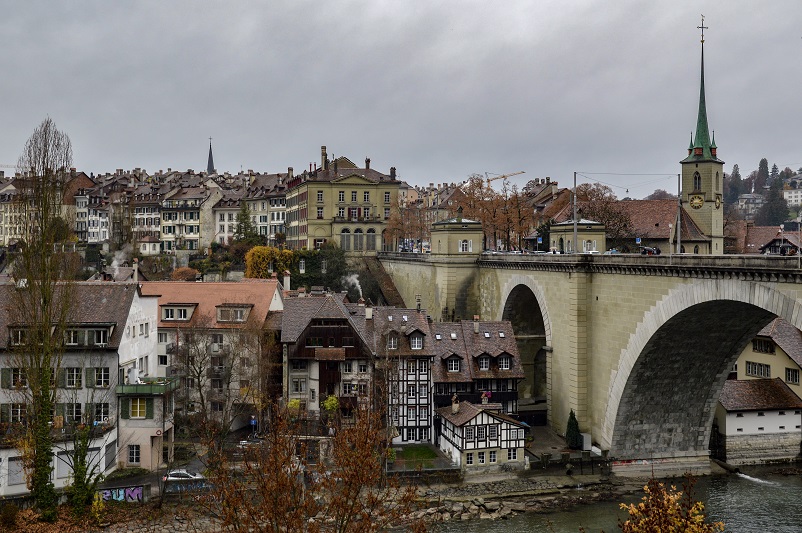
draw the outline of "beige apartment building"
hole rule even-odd
[[[325,242],[333,241],[346,251],[355,254],[371,254],[381,249],[383,238],[393,205],[397,205],[401,182],[397,179],[395,168],[391,168],[388,175],[370,168],[370,159],[365,159],[365,168],[359,168],[346,157],[329,160],[325,145],[321,150],[321,167],[292,177],[288,182],[286,228],[288,246],[293,249],[319,249]]]

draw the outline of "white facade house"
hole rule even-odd
[[[448,456],[466,472],[477,472],[497,469],[502,464],[520,466],[524,464],[525,429],[523,424],[500,412],[501,406],[497,404],[481,404],[477,405],[466,402],[455,401],[452,406],[440,408],[437,412],[442,421],[438,445],[441,451]]]
[[[54,482],[57,488],[63,487],[69,479],[72,467],[73,433],[79,425],[92,425],[92,437],[89,454],[93,464],[99,464],[101,472],[108,473],[121,464],[127,464],[128,444],[135,441],[135,436],[124,428],[118,403],[121,381],[120,361],[129,361],[132,365],[149,359],[155,353],[156,297],[141,297],[137,283],[91,282],[74,283],[73,302],[70,306],[64,329],[64,351],[60,367],[56,369],[56,406],[53,419],[54,459]],[[4,330],[0,338],[0,422],[7,436],[21,430],[26,420],[26,373],[20,365],[24,363],[27,346],[25,341],[27,325],[12,310],[19,288],[12,284],[1,284],[0,289],[0,329]],[[28,493],[18,449],[0,446],[0,496]],[[139,461],[136,466],[153,467],[148,461]]]
[[[727,462],[736,465],[794,461],[799,458],[802,435],[802,402],[781,378],[774,379],[726,380],[716,410],[713,440],[713,454]]]

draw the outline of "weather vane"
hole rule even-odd
[[[705,29],[709,29],[708,27],[704,26],[704,16],[702,13],[701,18],[702,20],[701,25],[702,26],[696,27],[701,30],[701,42],[703,45],[704,41],[704,31]]]

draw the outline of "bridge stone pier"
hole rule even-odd
[[[717,399],[729,372],[741,351],[760,329],[777,316],[802,329],[802,272],[797,258],[756,256],[522,255],[484,255],[472,258],[434,257],[405,254],[381,254],[380,259],[408,306],[417,296],[434,320],[468,318],[478,313],[483,319],[512,321],[520,346],[536,345],[521,349],[527,376],[519,391],[521,398],[545,396],[549,423],[559,434],[564,434],[570,410],[575,411],[582,432],[589,432],[595,444],[608,451],[619,474],[709,472],[708,448]]]

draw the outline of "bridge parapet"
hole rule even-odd
[[[739,255],[714,256],[686,255],[645,256],[638,254],[594,255],[586,254],[543,254],[531,255],[502,254],[498,255],[483,255],[476,263],[481,268],[530,270],[556,272],[577,272],[607,274],[620,274],[710,279],[736,279],[750,281],[802,283],[802,270],[798,257]]]

